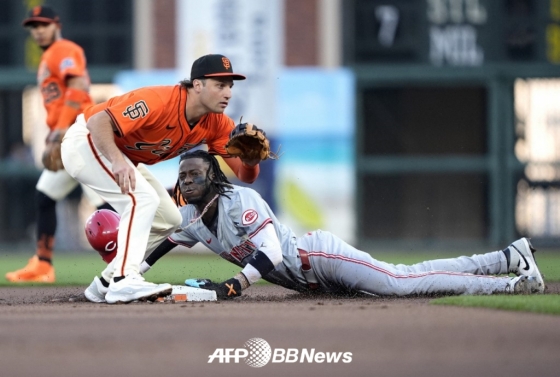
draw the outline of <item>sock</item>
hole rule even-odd
[[[142,275],[147,272],[147,271],[151,269],[150,263],[149,265],[146,261],[143,261],[140,266],[140,274]]]
[[[37,243],[36,255],[38,256],[39,260],[47,262],[52,265],[53,248],[54,242],[54,236],[45,234],[42,234],[38,240]]]
[[[57,225],[56,208],[56,202],[48,196],[37,190],[35,196],[36,201],[37,223],[37,249],[36,253],[40,260],[45,261],[52,264],[53,249],[54,243],[54,237]]]
[[[110,210],[114,212],[117,212],[109,203],[105,202],[105,203],[97,207],[97,210],[106,209]]]
[[[110,285],[109,284],[103,277],[99,277],[101,278],[99,279],[103,286],[106,288]]]

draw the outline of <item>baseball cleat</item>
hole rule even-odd
[[[516,294],[538,294],[544,292],[544,285],[538,282],[536,278],[532,276],[527,276],[523,275],[511,279],[506,288],[506,292]]]
[[[84,292],[85,297],[91,302],[98,303],[106,303],[105,296],[110,288],[104,287],[100,279],[96,276],[92,282]]]
[[[108,304],[123,303],[127,303],[138,300],[139,301],[155,301],[160,297],[164,297],[172,293],[172,286],[169,284],[157,284],[146,282],[142,276],[138,275],[129,275],[117,282],[111,281],[105,299]]]
[[[543,277],[538,268],[534,255],[536,251],[528,238],[522,238],[512,243],[508,248],[510,256],[510,263],[508,267],[508,272],[516,274],[518,276],[525,276],[534,277],[542,287],[543,291],[545,286]]]
[[[21,269],[16,271],[6,273],[5,278],[9,281],[15,283],[27,283],[31,282],[46,283],[55,283],[55,271],[53,266],[48,262],[40,260],[36,254],[29,260],[27,265]]]

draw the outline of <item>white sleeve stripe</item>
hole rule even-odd
[[[175,245],[179,245],[184,246],[188,248],[193,248],[191,247],[195,245],[192,245],[182,242],[176,240],[172,240],[169,236],[168,238],[171,242],[177,244]]]

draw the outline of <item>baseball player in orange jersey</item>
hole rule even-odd
[[[231,98],[234,80],[245,80],[244,76],[234,73],[229,59],[221,55],[206,55],[193,62],[190,80],[185,80],[174,86],[161,86],[140,88],[97,105],[87,108],[65,135],[62,144],[62,159],[69,174],[80,182],[90,187],[115,208],[120,215],[117,255],[101,274],[101,282],[109,289],[105,298],[108,303],[125,302],[136,300],[152,300],[171,293],[170,284],[155,284],[144,281],[140,273],[140,266],[145,254],[150,252],[180,226],[182,220],[180,212],[166,190],[150,173],[145,166],[169,159],[202,144],[207,144],[210,153],[221,155],[239,179],[247,183],[253,182],[259,174],[258,161],[243,161],[228,156],[225,147],[235,123],[224,112]]]
[[[6,274],[6,279],[11,282],[36,282],[53,283],[55,279],[55,272],[52,262],[54,239],[56,228],[56,202],[66,197],[78,184],[63,168],[60,162],[60,142],[64,133],[86,107],[91,105],[92,101],[88,93],[89,78],[86,66],[86,59],[82,48],[72,42],[61,37],[61,26],[58,15],[53,9],[43,6],[37,6],[30,11],[28,16],[23,22],[23,26],[29,29],[31,36],[44,52],[39,66],[37,78],[47,113],[47,124],[50,130],[43,156],[43,162],[47,170],[43,171],[36,186],[37,220],[37,251],[24,268]],[[87,187],[82,187],[90,202],[100,208],[109,208],[100,197]]]

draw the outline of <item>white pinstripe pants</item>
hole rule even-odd
[[[505,291],[511,278],[494,276],[498,274],[507,274],[506,256],[500,251],[476,255],[427,261],[411,265],[396,265],[376,260],[369,254],[356,249],[329,232],[318,230],[298,238],[298,247],[308,251],[310,264],[321,285],[327,290],[339,287],[354,291],[363,291],[380,295],[417,295],[450,293],[455,294],[490,294]]]

